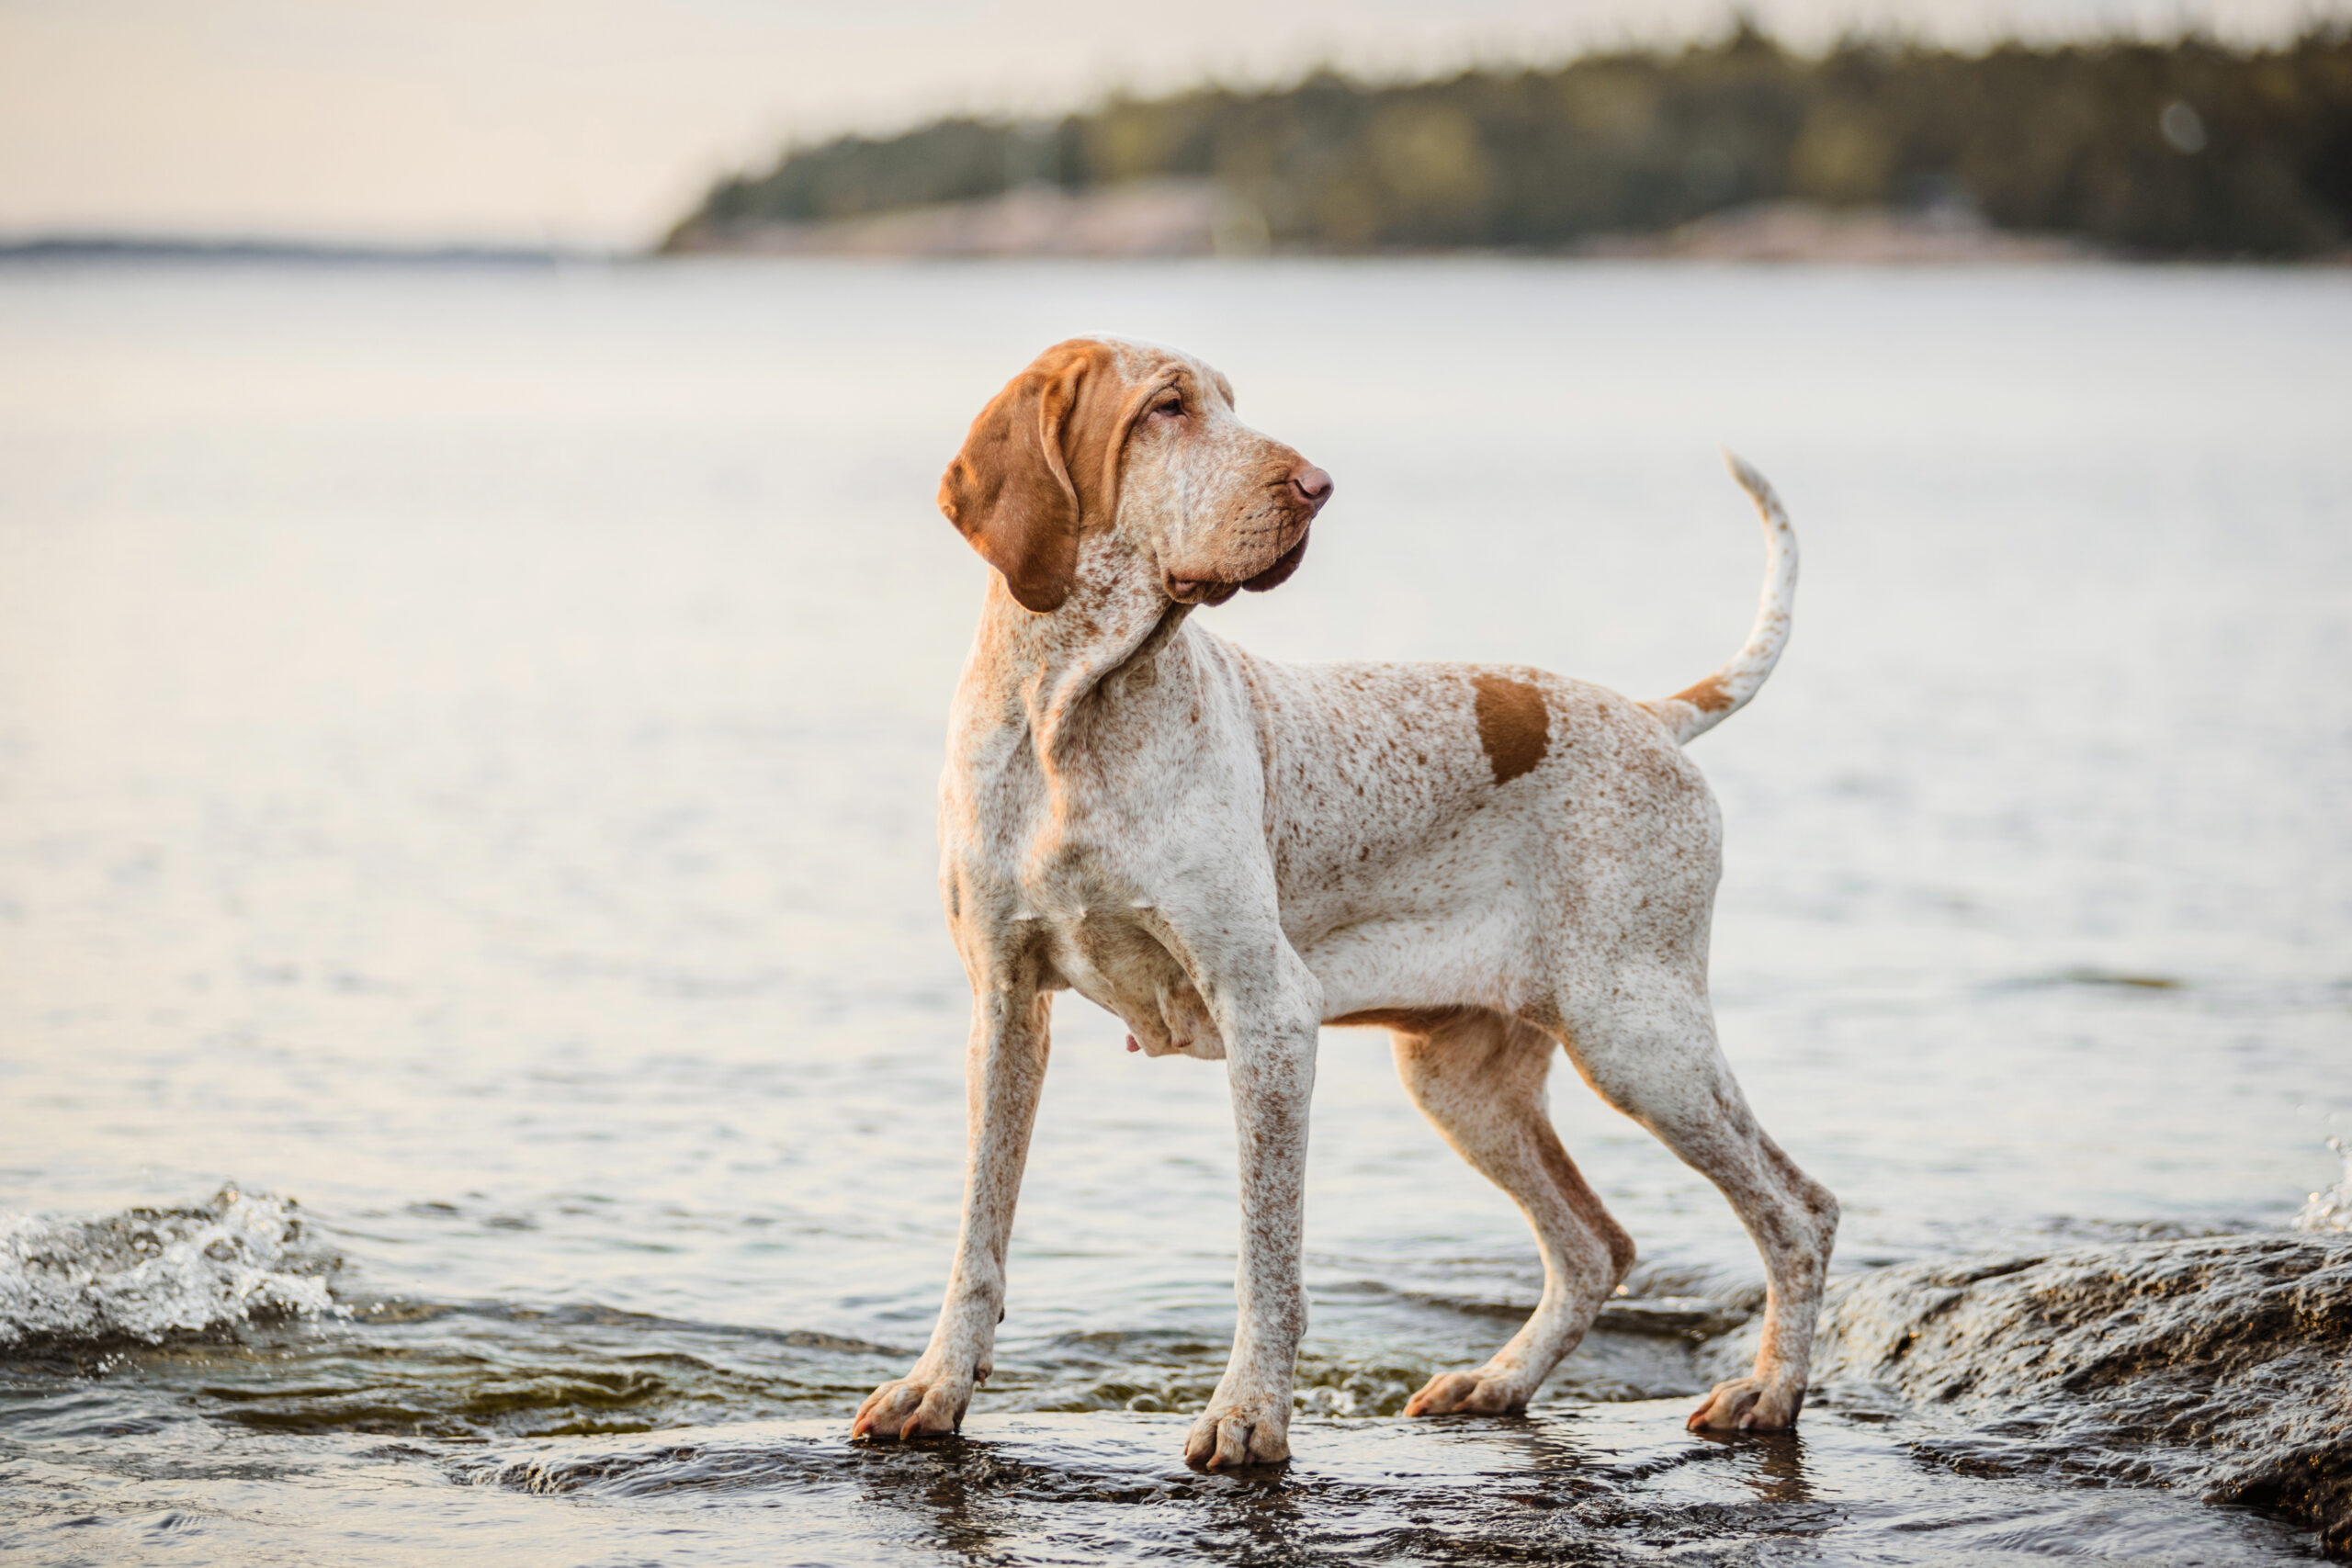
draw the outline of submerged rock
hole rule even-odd
[[[2092,1247],[2042,1256],[1894,1267],[1838,1282],[1818,1343],[1815,1375],[1832,1403],[1868,1403],[1873,1390],[1891,1391],[1917,1410],[1966,1424],[1967,1431],[1922,1441],[1918,1451],[1965,1470],[2057,1469],[2090,1477],[2191,1488],[2209,1501],[2248,1505],[2316,1529],[2332,1554],[2352,1553],[2352,1235],[2287,1233]]]
[[[1250,1568],[1396,1568],[1396,1564],[1703,1568],[2008,1568],[2062,1559],[2154,1568],[2286,1568],[2310,1561],[2304,1534],[2242,1511],[2214,1510],[2163,1491],[2097,1491],[2033,1476],[1977,1477],[1916,1461],[1904,1426],[1823,1411],[1802,1432],[1719,1440],[1685,1432],[1686,1400],[1584,1406],[1521,1417],[1295,1420],[1289,1465],[1238,1473],[1194,1473],[1179,1459],[1190,1416],[1121,1413],[978,1416],[956,1438],[865,1446],[845,1441],[840,1418],[749,1423],[445,1451],[436,1510],[470,1520],[503,1496],[555,1503],[541,1519],[591,1518],[605,1553],[670,1560],[683,1526],[705,1557],[916,1568],[958,1565],[1246,1563]]]

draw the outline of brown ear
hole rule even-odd
[[[1051,612],[1065,601],[1074,580],[1082,521],[1106,507],[1117,478],[1117,457],[1140,400],[1121,397],[1108,349],[1101,343],[1074,339],[1046,351],[983,408],[943,479],[938,499],[941,510],[975,548],[1002,574],[1015,600],[1032,612]],[[1073,479],[1070,453],[1078,454],[1079,475]]]
[[[1015,600],[1033,612],[1053,611],[1067,598],[1076,569],[1081,508],[1062,451],[1062,434],[1091,362],[1091,356],[1048,352],[1008,384],[981,412],[944,476],[938,497],[941,510],[979,554],[1002,574]]]

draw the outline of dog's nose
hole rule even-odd
[[[1332,491],[1333,483],[1329,475],[1318,467],[1308,465],[1291,475],[1291,484],[1306,502],[1318,507],[1328,499]]]

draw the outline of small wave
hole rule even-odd
[[[334,1251],[308,1241],[293,1200],[265,1194],[248,1195],[229,1185],[204,1204],[177,1209],[133,1209],[97,1220],[0,1213],[0,1349],[42,1349],[127,1340],[148,1343],[260,1322],[335,1311],[327,1279],[341,1264]]]
[[[2306,1232],[2352,1232],[2352,1150],[2347,1150],[2342,1140],[2330,1138],[2327,1145],[2342,1159],[2344,1167],[2340,1179],[2333,1187],[2311,1194],[2305,1205],[2291,1224],[2295,1230]]]

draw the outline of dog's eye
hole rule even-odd
[[[1170,418],[1182,417],[1184,410],[1181,395],[1172,394],[1153,404],[1149,412],[1152,415]]]

